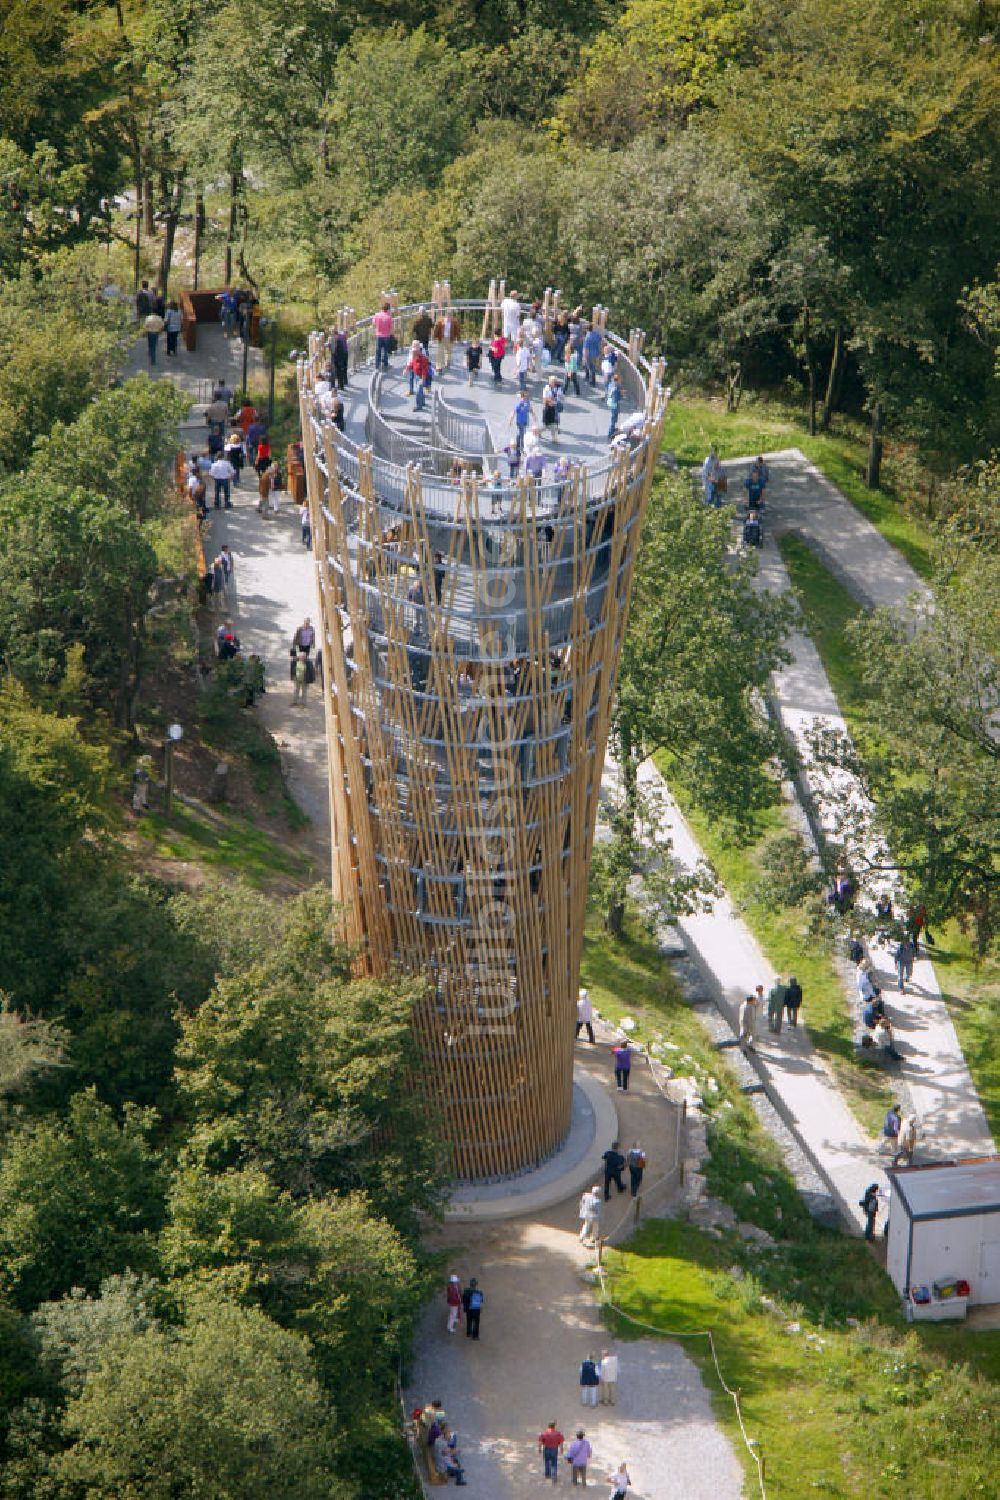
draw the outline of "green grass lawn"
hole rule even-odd
[[[803,410],[773,399],[747,394],[737,412],[726,413],[724,402],[694,397],[676,396],[668,406],[662,446],[673,452],[682,464],[700,464],[713,443],[723,459],[797,446],[903,554],[921,577],[929,577],[932,571],[930,537],[927,528],[905,507],[905,495],[892,492],[892,460],[885,462],[886,491],[870,491],[862,479],[867,456],[867,439],[860,426],[838,417],[836,431],[809,437]]]
[[[937,946],[933,955],[938,980],[948,1004],[971,1073],[988,1118],[995,1140],[1000,1136],[1000,961],[977,962],[970,937],[953,921],[936,929]],[[851,732],[855,735],[878,732],[880,726],[874,725],[857,655],[844,627],[861,612],[853,599],[800,539],[789,536],[780,540],[781,551],[794,588],[798,591],[809,632],[816,645]]]
[[[793,1246],[753,1253],[731,1237],[719,1241],[688,1225],[652,1220],[623,1249],[608,1256],[609,1297],[624,1313],[664,1331],[694,1334],[711,1328],[726,1382],[739,1390],[748,1434],[757,1440],[765,1461],[767,1493],[774,1500],[812,1495],[884,1497],[888,1500],[963,1500],[996,1494],[996,1445],[1000,1437],[1000,1333],[971,1333],[962,1328],[905,1329],[891,1287],[862,1242],[824,1235],[825,1270],[839,1297],[836,1314],[817,1320],[799,1290],[801,1268],[818,1253]],[[720,1388],[705,1338],[688,1337],[678,1340],[700,1367],[719,1418],[747,1472],[746,1495],[757,1495],[756,1470],[740,1436],[731,1399]],[[643,1330],[609,1310],[608,1321],[621,1337],[639,1336]]]
[[[150,843],[157,857],[186,861],[219,872],[232,872],[259,888],[269,887],[277,879],[289,880],[304,886],[315,876],[310,860],[296,851],[290,851],[256,824],[231,812],[221,815],[175,801],[169,817],[159,813],[149,813],[141,821],[138,833]]]

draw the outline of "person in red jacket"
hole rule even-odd
[[[496,335],[489,344],[488,355],[493,373],[494,384],[502,384],[501,366],[502,361],[506,353],[506,338],[502,333]]]
[[[462,1315],[463,1298],[461,1285],[458,1276],[453,1274],[449,1278],[446,1294],[446,1298],[448,1309],[448,1331],[451,1335],[455,1332]]]

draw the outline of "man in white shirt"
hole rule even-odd
[[[575,1034],[575,1038],[579,1037],[581,1029],[586,1029],[590,1044],[595,1044],[595,1040],[593,1028],[593,1007],[587,988],[579,988]]]
[[[517,291],[513,289],[504,297],[501,303],[501,312],[503,331],[509,345],[517,339],[520,326],[520,306]]]
[[[209,473],[215,483],[214,508],[220,508],[220,500],[224,501],[225,508],[232,508],[231,495],[231,482],[235,476],[235,470],[230,462],[223,455],[216,458],[209,469]]]
[[[605,1349],[598,1366],[598,1373],[600,1381],[599,1390],[599,1399],[602,1404],[616,1405],[616,1394],[618,1375],[618,1356]]]
[[[581,1221],[580,1242],[594,1244],[599,1236],[601,1205],[602,1200],[599,1185],[594,1185],[591,1189],[583,1194],[580,1201],[579,1214]]]

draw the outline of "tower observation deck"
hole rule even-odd
[[[341,413],[331,390],[331,335],[314,334],[298,371],[305,465],[320,602],[333,842],[333,893],[364,965],[375,974],[398,968],[427,977],[413,1020],[423,1059],[420,1084],[442,1113],[456,1176],[479,1181],[530,1169],[558,1149],[570,1126],[575,1012],[590,860],[613,694],[642,522],[650,490],[663,419],[662,366],[644,360],[638,330],[626,341],[605,330],[603,308],[593,312],[622,384],[619,436],[611,443],[603,378],[568,387],[557,437],[542,421],[541,393],[555,369],[558,299],[549,297],[536,318],[520,310],[537,366],[526,378],[532,413],[519,472],[511,474],[518,382],[513,353],[504,354],[497,386],[487,355],[490,338],[503,327],[499,298],[453,302],[445,286],[426,307],[433,324],[446,314],[455,319],[451,346],[430,336],[430,357],[443,368],[417,412],[406,369],[414,322],[425,310],[389,302],[399,351],[379,370],[373,321],[342,313],[349,375]],[[470,385],[465,351],[474,335],[483,341],[482,369]]]

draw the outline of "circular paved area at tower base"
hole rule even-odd
[[[607,1091],[585,1070],[577,1068],[574,1079],[572,1113],[570,1131],[562,1146],[549,1159],[533,1170],[493,1183],[463,1185],[453,1191],[446,1214],[446,1219],[467,1222],[498,1220],[541,1211],[581,1192],[587,1187],[603,1179],[602,1154],[618,1136],[618,1118],[614,1102]]]

